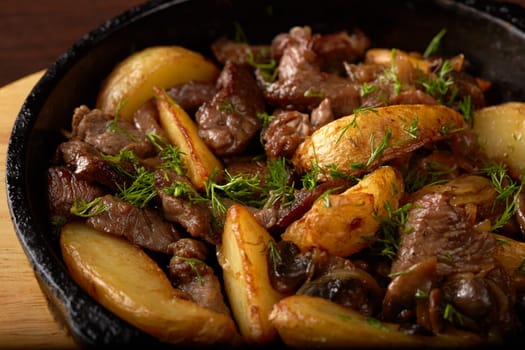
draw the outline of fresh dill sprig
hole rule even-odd
[[[380,229],[380,237],[376,238],[372,249],[377,255],[384,256],[392,260],[396,256],[398,248],[400,230],[404,230],[401,232],[410,232],[410,228],[405,227],[408,213],[412,206],[411,202],[394,209],[390,202],[386,202],[384,207],[386,211],[386,216],[377,216],[381,224]]]
[[[206,200],[192,185],[186,182],[182,181],[174,181],[171,185],[163,189],[164,192],[178,198],[184,198],[188,199],[192,203],[196,203],[201,202]]]
[[[187,257],[175,256],[172,258],[176,259],[181,260],[187,263],[195,274],[198,280],[201,285],[203,284],[203,279],[198,267],[199,264],[206,264],[202,260],[195,258]]]
[[[70,208],[70,212],[74,215],[81,217],[86,218],[98,215],[106,210],[107,208],[102,202],[102,197],[98,197],[89,202],[86,202],[85,199],[78,199],[74,200],[72,207]]]
[[[270,239],[267,243],[265,247],[266,252],[267,251],[269,261],[273,269],[273,271],[277,271],[277,266],[282,262],[282,258],[274,240]]]
[[[446,30],[447,29],[443,28],[434,36],[425,50],[423,54],[423,56],[425,59],[436,53],[439,50],[443,36],[446,34]]]
[[[388,144],[390,139],[392,135],[392,130],[388,129],[380,143],[376,146],[375,143],[375,134],[372,133],[370,136],[370,141],[369,139],[371,149],[371,153],[369,158],[366,164],[366,168],[367,167],[371,165],[378,160],[379,160],[383,153],[388,147]]]
[[[449,60],[445,60],[440,68],[436,78],[429,77],[421,81],[422,86],[425,88],[425,92],[431,96],[435,97],[440,103],[444,103],[443,98],[449,93],[449,89],[454,85],[454,80],[449,73],[452,72],[453,68]],[[455,90],[449,100],[449,105],[453,100],[457,89]]]
[[[285,157],[280,157],[282,158],[271,159],[267,161],[268,173],[265,180],[268,192],[268,198],[267,203],[272,206],[279,202],[284,206],[290,205],[293,201],[295,197],[294,194],[294,184],[290,183],[290,176]]]
[[[116,196],[121,199],[126,201],[140,208],[144,208],[157,194],[155,183],[154,174],[148,171],[143,167],[136,167],[137,174],[130,186],[117,184],[118,192]]]
[[[470,95],[468,95],[464,97],[464,99],[459,102],[458,105],[459,110],[462,115],[464,120],[470,125],[472,126],[473,120],[473,111],[474,109]]]
[[[173,170],[176,174],[180,175],[184,175],[186,172],[186,170],[182,156],[185,154],[179,148],[175,146],[170,143],[164,138],[152,133],[148,133],[147,136],[151,143],[152,142],[159,151],[159,156],[162,162],[160,167],[164,169],[169,169]]]
[[[510,220],[517,210],[517,203],[518,197],[523,187],[523,183],[515,181],[508,173],[507,167],[504,164],[498,163],[496,164],[489,165],[483,169],[483,170],[490,179],[497,193],[495,204],[497,200],[505,205],[504,209],[501,215],[496,220],[491,229],[495,231],[501,228]]]

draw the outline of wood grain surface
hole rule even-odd
[[[95,29],[106,21],[137,5],[146,2],[145,0],[39,0],[0,0],[0,86],[4,85],[37,71],[48,67],[64,52],[85,34]]]
[[[75,349],[76,345],[66,330],[56,322],[48,308],[47,300],[40,288],[30,265],[16,236],[7,205],[5,186],[5,161],[8,141],[14,120],[25,98],[44,72],[40,71],[0,88],[0,175],[2,183],[0,187],[0,349]]]

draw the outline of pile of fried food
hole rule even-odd
[[[466,346],[502,342],[523,332],[525,292],[525,192],[522,187],[525,165],[525,102],[510,102],[489,106],[484,98],[492,83],[469,73],[471,65],[462,53],[448,58],[438,54],[446,29],[430,39],[426,52],[406,52],[399,48],[372,48],[371,39],[359,30],[315,33],[307,25],[276,35],[267,46],[220,38],[212,44],[213,59],[181,46],[154,46],[134,53],[119,63],[104,81],[93,109],[79,105],[48,169],[49,214],[57,229],[62,255],[71,276],[87,293],[119,317],[163,342],[177,344],[284,345],[294,347],[413,346]]]

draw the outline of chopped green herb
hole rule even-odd
[[[182,257],[178,256],[174,256],[175,259],[181,260],[187,263],[195,274],[198,280],[201,285],[203,284],[203,280],[198,267],[196,266],[203,263],[204,265],[204,261],[201,260],[196,258]]]
[[[463,325],[464,321],[463,320],[463,316],[454,306],[449,303],[447,303],[445,307],[444,314],[443,316],[445,320],[453,324],[456,324]]]
[[[130,203],[140,208],[144,208],[157,194],[157,192],[154,183],[154,174],[141,167],[137,167],[137,174],[134,180],[130,186],[128,186],[117,184],[118,191],[117,197]]]
[[[446,33],[446,29],[443,28],[433,37],[423,54],[424,59],[425,58],[429,58],[429,57],[437,52],[441,44],[441,41],[443,37]]]
[[[98,197],[87,203],[84,199],[78,199],[74,201],[72,206],[69,211],[74,215],[81,217],[86,218],[98,215],[105,211],[107,208],[102,202],[102,197]]]
[[[375,134],[372,133],[370,136],[370,141],[371,153],[369,158],[366,164],[367,167],[371,165],[378,160],[379,160],[385,150],[387,149],[389,141],[392,135],[392,130],[388,129],[380,143],[376,148],[375,141]]]

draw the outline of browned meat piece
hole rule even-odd
[[[280,74],[282,78],[287,78],[288,74],[284,71],[288,68],[291,68],[290,73],[294,71],[296,66],[299,70],[308,69],[318,70],[341,75],[344,71],[344,62],[352,63],[361,57],[370,46],[370,40],[361,30],[355,30],[349,34],[346,30],[325,34],[312,34],[311,27],[293,27],[289,32],[276,35],[273,40],[271,49],[272,57],[282,62],[283,56],[286,56],[285,50],[293,47],[300,50],[293,53],[287,53],[291,56],[284,60],[294,57],[297,59],[302,60],[302,64],[289,62],[291,65],[283,63],[280,69]]]
[[[228,61],[218,79],[217,85],[220,90],[211,101],[203,104],[196,113],[199,134],[215,154],[222,156],[234,155],[243,152],[248,146],[261,127],[261,121],[257,114],[265,111],[265,106],[262,94],[258,87],[251,68],[246,65],[238,65]]]
[[[140,158],[145,158],[155,154],[156,150],[146,136],[136,128],[131,122],[120,119],[96,109],[90,110],[87,106],[82,106],[75,109],[72,126],[71,139],[82,140],[92,145],[103,153],[111,155],[116,155],[122,150],[130,150]]]
[[[161,210],[166,220],[180,224],[192,237],[200,238],[212,244],[219,244],[221,239],[221,232],[213,228],[213,215],[208,203],[204,202],[194,203],[185,196],[177,197],[165,191],[166,188],[177,182],[185,185],[191,187],[191,183],[187,177],[163,170],[159,170],[155,172],[155,183],[160,201]]]
[[[169,252],[168,245],[178,240],[180,235],[172,224],[168,222],[155,210],[148,208],[139,208],[112,195],[105,195],[102,199],[101,205],[105,206],[106,210],[97,215],[90,216],[86,221],[87,225],[99,231],[114,235],[123,237],[135,244],[148,250],[165,253]]]
[[[191,116],[193,116],[201,105],[205,102],[210,101],[218,91],[215,83],[207,82],[190,81],[190,82],[174,86],[167,90],[168,95],[172,98]]]
[[[265,130],[263,136],[264,146],[265,152],[268,158],[278,158],[280,157],[291,158],[297,148],[312,131],[310,124],[308,115],[297,111],[288,111],[282,110],[274,113],[274,117]]]
[[[412,314],[418,324],[434,332],[440,332],[443,328],[446,320],[456,326],[498,337],[516,333],[516,322],[514,313],[515,293],[508,276],[493,255],[497,242],[491,233],[477,231],[469,221],[463,207],[450,205],[451,194],[434,192],[424,195],[414,203],[408,215],[406,225],[400,236],[399,248],[396,258],[393,262],[391,271],[395,276],[388,287],[383,303],[383,316],[390,320],[395,319],[400,315]],[[444,318],[444,309],[452,307],[461,314],[462,322]]]
[[[365,52],[370,46],[371,42],[369,37],[359,30],[355,30],[350,34],[346,31],[340,31],[323,35],[315,35],[313,38],[312,48],[319,58],[321,70],[327,72],[341,74],[345,71],[343,63],[347,62],[351,63],[356,61],[363,56]]]
[[[297,110],[304,113],[309,113],[321,103],[325,99],[329,99],[332,106],[333,114],[335,118],[352,114],[354,110],[361,106],[360,87],[352,82],[348,79],[331,74],[313,70],[306,70],[298,72],[288,79],[282,80],[278,80],[271,84],[267,84],[265,89],[263,90],[267,103],[276,108]]]
[[[254,63],[264,63],[269,59],[270,49],[270,45],[251,45],[241,42],[233,41],[224,37],[221,37],[211,44],[211,48],[216,60],[223,65],[230,61],[239,64],[243,64],[248,63],[253,60]]]
[[[162,128],[159,123],[159,115],[157,107],[154,99],[149,99],[145,104],[135,111],[132,117],[135,127],[141,132],[145,135],[150,134],[154,134],[160,137],[166,138],[166,133]]]
[[[239,157],[223,158],[223,163],[227,172],[231,175],[235,176],[239,174],[243,174],[249,176],[249,177],[258,176],[259,179],[263,184],[268,173],[267,163],[266,160],[258,157],[244,156],[246,157]]]
[[[351,80],[342,77],[332,71],[326,72],[322,71],[322,65],[339,66],[338,71],[342,71],[344,53],[349,54],[348,60],[354,60],[355,53],[362,49],[351,47],[349,37],[346,33],[342,32],[326,36],[312,35],[310,27],[294,27],[288,33],[277,36],[272,44],[272,49],[275,55],[280,55],[278,70],[278,80],[271,82],[266,81],[263,75],[257,74],[259,84],[263,89],[266,102],[275,108],[293,110],[297,110],[304,113],[309,113],[325,99],[330,101],[333,112],[335,118],[349,114],[360,105],[360,99],[359,90]]]
[[[76,178],[89,182],[98,183],[115,190],[117,189],[117,184],[121,186],[132,182],[132,178],[128,174],[133,173],[133,168],[131,164],[119,164],[127,171],[118,171],[113,163],[103,158],[98,150],[88,143],[78,140],[62,142],[57,149],[58,157],[64,161],[74,171]]]
[[[83,180],[78,179],[66,166],[51,166],[47,172],[47,188],[48,204],[51,216],[57,216],[69,219],[75,218],[70,210],[76,200],[83,200],[87,203],[105,194],[105,190],[101,187],[93,183]]]
[[[169,245],[169,249],[173,256],[170,261],[169,268],[169,274],[175,286],[191,296],[196,303],[202,306],[224,314],[230,314],[229,308],[225,304],[220,283],[212,268],[205,263],[208,254],[208,250],[204,243],[188,238],[183,238]]]
[[[332,105],[330,99],[323,99],[317,107],[312,110],[310,117],[310,121],[312,129],[312,132],[327,124],[335,119],[333,113],[332,109]]]

